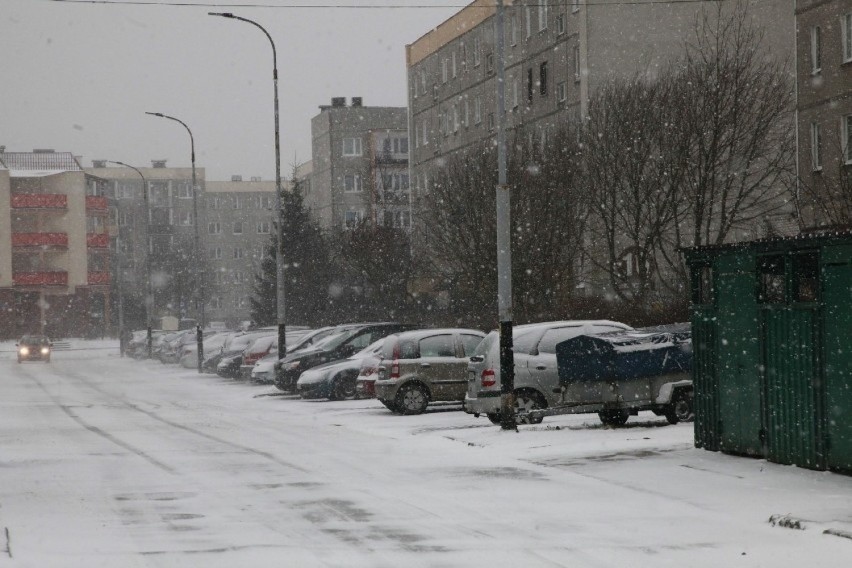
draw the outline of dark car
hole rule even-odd
[[[303,371],[329,362],[342,360],[352,356],[374,342],[389,335],[416,328],[417,326],[405,324],[383,322],[385,323],[351,324],[338,326],[334,332],[310,349],[306,349],[283,358],[275,366],[275,386],[285,392],[295,392],[298,379]]]
[[[45,336],[39,335],[24,335],[16,345],[17,349],[17,357],[18,363],[27,360],[27,361],[38,360],[50,363],[52,342]]]

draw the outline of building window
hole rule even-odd
[[[193,197],[191,183],[189,182],[179,182],[177,185],[178,198],[185,199],[189,199]]]
[[[394,154],[408,154],[408,137],[396,137],[392,139],[392,146]]]
[[[848,115],[842,118],[842,139],[844,160],[846,164],[852,164],[852,115]]]
[[[192,226],[193,222],[192,211],[178,211],[177,214],[178,220],[177,224],[181,226]]]
[[[454,133],[458,132],[460,125],[460,118],[458,104],[453,104],[453,131]]]
[[[528,104],[531,104],[533,100],[533,69],[528,67],[527,74],[527,100]]]
[[[457,55],[456,51],[453,51],[451,55],[451,74],[452,78],[456,78],[457,74]]]
[[[811,147],[812,167],[814,171],[818,171],[822,169],[821,156],[821,126],[817,123],[811,123]]]
[[[429,126],[429,122],[428,119],[424,119],[423,123],[422,134],[422,143],[424,146],[428,145]]]
[[[133,216],[130,212],[124,211],[125,212],[120,212],[118,218],[118,222],[119,226],[125,226],[132,225],[132,220]]]
[[[494,58],[493,53],[488,53],[486,56],[486,73],[492,73],[494,70]]]
[[[214,247],[211,251],[211,258],[214,260],[221,260],[223,255],[221,247]]]
[[[222,232],[221,223],[217,222],[212,222],[208,224],[208,233],[211,234],[221,234]]]
[[[344,175],[344,191],[350,193],[361,192],[362,190],[361,176],[357,174],[350,175]]]
[[[256,226],[256,232],[259,234],[269,234],[271,231],[271,222],[258,222]]]
[[[207,199],[208,208],[211,209],[219,209],[219,206],[220,202],[218,197],[211,197]]]
[[[362,143],[361,138],[356,137],[354,138],[344,138],[343,143],[343,156],[362,156]]]
[[[448,61],[445,57],[442,60],[442,83],[446,83],[448,80]]]
[[[565,102],[567,99],[567,86],[566,82],[562,81],[557,84],[557,98],[559,102]]]
[[[541,31],[545,30],[547,28],[548,12],[548,5],[547,0],[543,0],[539,5],[538,12],[538,30]]]
[[[842,19],[842,32],[843,54],[843,63],[852,61],[852,13],[846,13]]]
[[[532,24],[532,19],[531,8],[528,3],[525,7],[525,27],[526,37],[528,40],[531,36]]]
[[[519,80],[512,81],[512,109],[517,109],[519,105],[519,92],[520,88],[519,84]]]
[[[130,199],[134,198],[134,189],[132,185],[128,183],[124,183],[116,182],[116,187],[115,194],[117,199]]]
[[[469,99],[465,98],[464,102],[463,111],[463,123],[466,128],[470,126],[470,110]]]
[[[167,183],[151,183],[150,186],[149,196],[150,206],[170,206],[170,202],[169,189]]]
[[[539,73],[539,91],[541,96],[548,96],[548,63],[545,61],[540,64]]]
[[[222,301],[221,297],[217,296],[215,296],[211,298],[210,303],[209,305],[211,309],[221,309],[222,307]]]
[[[578,45],[574,45],[573,50],[574,76],[575,82],[579,82],[581,77],[580,56],[580,50]]]
[[[234,198],[234,209],[238,210],[243,208],[243,203],[241,198],[237,196],[235,197]]]
[[[580,5],[580,0],[572,0],[572,13],[575,13],[579,11]]]
[[[510,18],[510,45],[513,46],[517,45],[517,20],[516,16],[513,12]]]
[[[821,70],[821,27],[817,26],[811,28],[811,74],[818,74]]]
[[[262,209],[272,209],[272,197],[270,196],[262,196],[260,199],[260,204]]]
[[[482,110],[481,97],[477,96],[474,100],[474,124],[479,125],[482,120],[482,113],[481,115]]]
[[[243,232],[243,222],[241,221],[235,221],[233,227],[233,234],[242,234]]]
[[[363,218],[363,212],[359,210],[357,211],[345,211],[344,225],[346,229],[353,229],[357,227],[361,222]]]
[[[494,113],[489,113],[488,116],[488,121],[487,125],[489,130],[494,130],[495,126],[495,120]]]
[[[239,284],[244,283],[247,281],[246,277],[246,273],[242,271],[234,271],[233,275],[234,281],[235,283]]]
[[[560,13],[557,17],[556,24],[557,34],[560,35],[564,34],[566,31],[566,24],[565,13]]]
[[[233,251],[233,258],[236,259],[242,259],[244,255],[244,250],[241,248],[234,248]]]
[[[473,41],[474,41],[473,48],[473,57],[474,67],[479,66],[481,62],[480,58],[481,42],[480,37],[475,37]]]

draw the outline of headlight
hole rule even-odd
[[[298,369],[300,365],[301,361],[295,361],[284,365],[284,369],[287,371],[294,371]]]
[[[49,348],[47,347],[42,347],[40,351],[42,355],[47,355],[49,352]]]
[[[19,351],[21,355],[27,356],[30,352],[28,347],[21,347]]]

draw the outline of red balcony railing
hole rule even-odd
[[[87,246],[93,248],[108,248],[109,244],[109,233],[88,233],[87,236]]]
[[[43,232],[39,233],[12,233],[12,247],[68,247],[68,237],[66,233],[52,232]]]
[[[107,211],[108,207],[108,201],[106,197],[90,196],[86,196],[85,200],[86,204],[86,209],[89,210]]]
[[[67,196],[62,194],[13,194],[11,197],[11,208],[48,209],[67,209]]]
[[[17,286],[67,286],[68,282],[68,273],[64,271],[56,271],[52,272],[13,272],[13,283]]]
[[[110,272],[88,272],[88,285],[105,285],[110,283]]]

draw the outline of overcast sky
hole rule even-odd
[[[310,158],[310,119],[334,96],[362,96],[367,106],[406,106],[405,47],[458,10],[466,2],[457,0],[378,0],[373,4],[410,6],[404,9],[287,8],[294,5],[365,4],[357,1],[269,0],[173,0],[200,6],[121,5],[119,0],[107,4],[34,0],[0,0],[0,143],[12,152],[47,147],[81,156],[85,167],[94,159],[116,160],[147,167],[152,159],[167,159],[169,166],[190,166],[189,136],[179,124],[143,114],[148,110],[178,117],[191,128],[195,139],[197,166],[206,168],[207,180],[226,180],[233,174],[274,179],[274,143],[272,57],[269,42],[260,30],[246,23],[208,16],[208,11],[226,11],[257,21],[270,32],[278,52],[282,174],[288,178],[295,156],[300,162]],[[414,4],[436,6],[423,9],[409,7]],[[162,3],[169,0],[139,0]]]

